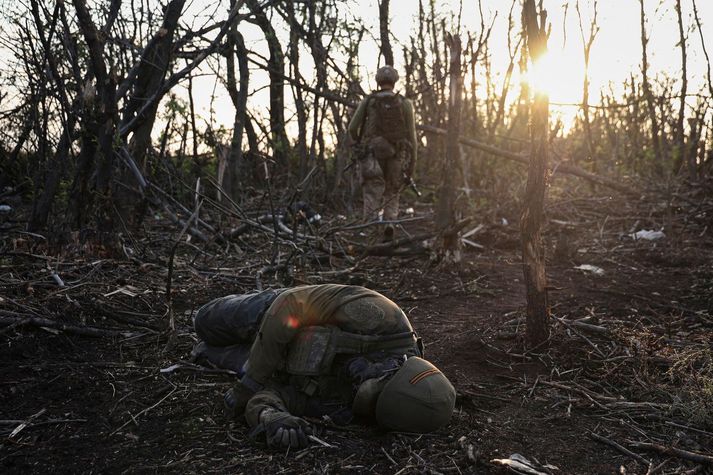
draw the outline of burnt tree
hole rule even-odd
[[[442,167],[442,183],[439,191],[436,218],[436,224],[443,232],[441,246],[442,259],[446,262],[459,262],[461,257],[461,243],[459,235],[451,229],[455,223],[456,175],[460,158],[460,147],[459,142],[463,80],[461,69],[461,41],[458,35],[447,35],[446,39],[450,52],[450,90],[448,102],[448,121],[446,153],[445,160]]]
[[[549,311],[546,284],[544,248],[541,234],[547,174],[548,148],[548,120],[549,98],[535,83],[535,96],[531,108],[530,131],[530,160],[527,183],[520,223],[523,258],[523,269],[526,288],[527,304],[527,317],[526,335],[527,343],[531,348],[540,345],[548,339]],[[542,58],[547,49],[547,13],[542,7],[542,0],[537,8],[534,0],[526,0],[523,7],[523,27],[528,54],[533,64]]]
[[[383,56],[385,65],[394,65],[394,58],[389,36],[389,14],[390,0],[380,0],[379,5],[379,14],[380,36],[381,41],[380,50],[380,54]]]

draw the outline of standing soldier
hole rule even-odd
[[[358,156],[363,192],[363,216],[366,222],[378,217],[379,212],[383,210],[383,219],[387,221],[395,220],[398,216],[399,196],[401,185],[410,183],[415,168],[417,149],[414,114],[412,102],[394,91],[394,86],[398,79],[398,72],[391,66],[383,66],[377,70],[376,79],[378,89],[362,100],[349,124],[350,137],[357,143]],[[388,224],[384,232],[384,241],[390,241],[394,237],[394,225]]]

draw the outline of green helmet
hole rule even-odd
[[[424,433],[434,431],[445,425],[449,422],[455,405],[456,391],[444,374],[429,362],[418,357],[410,357],[386,384],[378,397],[375,410],[376,420],[379,425],[387,429],[396,431]]]

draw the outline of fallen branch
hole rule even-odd
[[[658,444],[642,442],[629,441],[629,445],[636,448],[654,451],[664,455],[674,456],[691,461],[704,464],[713,465],[713,455],[703,454]]]
[[[597,434],[593,432],[589,432],[590,437],[597,441],[604,443],[614,448],[622,453],[627,455],[633,458],[643,464],[644,466],[649,467],[652,463],[643,457],[631,451],[614,441],[603,436]]]
[[[560,321],[567,326],[570,326],[583,331],[600,335],[609,336],[610,332],[606,327],[591,324],[576,320],[569,320],[562,318],[556,318]]]
[[[100,337],[118,337],[116,336],[131,337],[135,333],[117,331],[91,327],[84,327],[69,325],[47,319],[36,317],[29,317],[19,320],[14,318],[0,317],[0,325],[5,326],[19,326],[28,325],[37,327],[54,329],[83,336]]]

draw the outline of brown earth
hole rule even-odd
[[[318,436],[332,447],[316,445],[297,453],[282,453],[249,439],[244,425],[226,423],[219,402],[234,377],[186,365],[170,373],[160,371],[188,358],[196,338],[190,326],[190,312],[212,297],[254,289],[263,254],[272,248],[264,236],[238,244],[249,253],[234,248],[228,253],[180,245],[173,282],[177,327],[176,337],[168,338],[165,296],[167,238],[177,233],[157,222],[134,259],[103,257],[103,249],[74,248],[50,255],[42,241],[11,228],[0,243],[0,317],[21,319],[39,316],[72,325],[125,331],[127,335],[90,337],[27,323],[0,329],[0,430],[2,434],[0,465],[4,473],[97,473],[112,472],[253,473],[509,473],[491,461],[519,453],[556,474],[647,473],[649,466],[591,437],[593,432],[627,447],[660,469],[658,473],[709,473],[713,467],[633,447],[630,441],[651,442],[709,455],[713,452],[713,256],[712,206],[693,194],[686,200],[648,198],[644,204],[609,199],[552,197],[546,230],[553,317],[550,342],[535,351],[524,348],[524,291],[515,224],[516,216],[486,216],[474,220],[486,226],[471,238],[485,249],[466,248],[461,266],[435,265],[426,256],[405,258],[373,257],[364,260],[356,272],[319,277],[313,264],[296,273],[290,283],[330,281],[362,284],[384,293],[402,306],[425,341],[427,354],[449,377],[460,393],[452,423],[438,433],[419,436],[384,433],[370,426],[322,427]],[[635,241],[627,235],[640,229],[663,229],[667,237],[657,241]],[[590,332],[571,322],[584,317],[607,333]],[[47,271],[48,264],[67,282],[64,288],[57,287]],[[262,275],[264,286],[283,286],[280,276]],[[604,269],[603,276],[573,268],[584,263]],[[406,224],[408,232],[420,231],[418,222]]]

